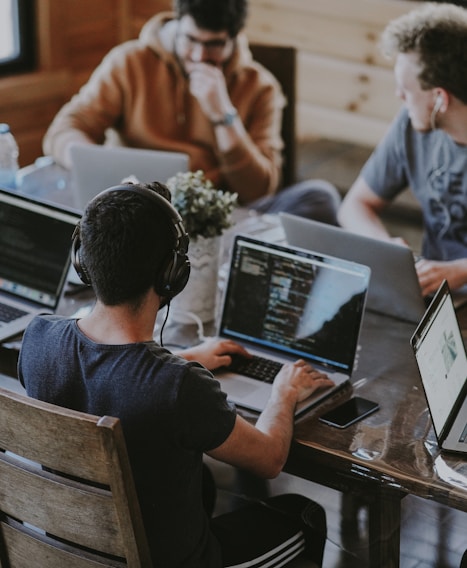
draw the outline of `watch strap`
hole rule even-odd
[[[213,126],[228,126],[232,125],[238,114],[237,110],[234,108],[233,109],[225,113],[223,117],[221,119],[214,121],[212,121]]]

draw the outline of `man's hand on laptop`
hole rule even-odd
[[[189,361],[196,361],[211,371],[222,367],[226,367],[230,365],[232,361],[231,354],[238,354],[248,358],[251,357],[250,353],[242,346],[234,341],[215,338],[211,338],[196,346],[189,348],[177,353],[179,355]]]
[[[324,388],[332,387],[334,383],[326,374],[316,370],[312,366],[301,359],[293,363],[289,363],[284,365],[277,375],[273,383],[274,389],[285,390],[296,389],[297,402],[301,402],[313,394],[317,390]]]
[[[447,261],[438,261],[421,258],[416,264],[416,270],[423,296],[427,296],[436,292],[444,279],[448,281],[449,286],[451,290],[455,290],[466,284],[467,280],[467,259],[462,259]]]

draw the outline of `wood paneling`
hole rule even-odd
[[[372,22],[364,22],[348,20],[341,17],[332,17],[325,11],[317,12],[314,3],[310,1],[308,10],[301,9],[295,11],[291,8],[282,14],[277,6],[254,5],[250,16],[248,28],[250,37],[269,42],[275,37],[278,43],[292,44],[303,51],[339,58],[375,64],[388,65],[379,54],[376,45],[381,27]]]
[[[9,122],[20,147],[20,165],[24,166],[32,162],[42,154],[42,139],[48,126],[58,110],[87,79],[106,53],[115,45],[132,36],[131,6],[136,3],[130,0],[36,0],[38,72],[0,79],[0,121]]]
[[[302,51],[298,61],[297,96],[299,101],[297,115],[298,119],[297,136],[302,139],[319,136],[373,146],[381,138],[391,120],[400,107],[400,102],[395,96],[394,80],[392,70],[376,66],[317,55]]]
[[[368,144],[376,144],[398,107],[394,92],[391,64],[382,58],[377,47],[379,34],[389,20],[411,9],[415,3],[409,0],[251,0],[246,32],[253,41],[283,45],[294,45],[298,50],[297,106],[298,110],[297,132],[300,138],[323,136]],[[32,0],[36,2],[38,26],[37,35],[38,71],[30,74],[0,79],[0,121],[9,122],[19,144],[21,166],[33,162],[41,153],[41,141],[46,129],[56,112],[87,79],[94,68],[114,45],[136,36],[144,22],[158,11],[171,9],[173,0]]]
[[[297,136],[302,139],[319,136],[371,145],[375,145],[400,106],[394,95],[394,84],[392,64],[381,55],[378,43],[381,32],[390,20],[414,8],[415,2],[408,0],[252,0],[247,28],[248,36],[254,41],[296,46],[299,53],[297,76]]]
[[[29,164],[42,154],[41,143],[44,133],[58,110],[67,99],[67,95],[70,82],[70,74],[65,69],[54,72],[46,71],[0,79],[0,120],[9,123],[18,143],[20,151],[20,162],[22,166]]]
[[[335,58],[324,57],[306,52],[302,52],[298,60],[298,77],[297,81],[298,97],[301,103],[317,105],[351,113],[358,113],[378,119],[391,120],[400,105],[394,94],[395,88],[393,73],[380,67],[345,61]]]
[[[133,34],[137,35],[143,24],[153,15],[158,12],[165,11],[171,11],[173,3],[172,0],[137,0],[131,3],[131,16],[133,28]]]

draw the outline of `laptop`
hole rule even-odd
[[[189,170],[189,156],[184,153],[122,147],[105,146],[92,144],[73,145],[70,149],[70,153],[72,165],[71,172],[71,180],[76,208],[83,211],[90,200],[96,195],[107,188],[120,184],[124,179],[135,178],[142,183],[157,181],[164,183],[171,177],[180,172],[185,172]]]
[[[291,245],[306,248],[371,266],[371,278],[367,301],[367,309],[413,323],[418,324],[426,309],[426,305],[422,295],[415,268],[414,255],[409,247],[356,234],[338,227],[286,213],[279,213],[287,242]]]
[[[60,300],[70,263],[71,237],[75,226],[79,219],[79,213],[48,203],[38,201],[8,190],[0,189],[0,343],[23,332],[28,324],[35,315],[41,313],[54,313]]]
[[[329,375],[335,382],[335,386],[315,393],[297,406],[296,415],[300,414],[330,395],[349,381],[354,364],[371,270],[366,266],[310,251],[258,240],[248,236],[237,235],[234,240],[218,330],[218,337],[234,340],[245,346],[252,354],[280,364],[302,358]],[[222,388],[230,400],[239,406],[260,412],[264,409],[271,392],[271,383],[246,376],[243,372],[227,368],[216,373]]]
[[[467,356],[452,297],[447,282],[443,281],[435,296],[411,338],[411,343],[416,359],[439,447],[444,450],[467,454]]]

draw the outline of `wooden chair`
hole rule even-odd
[[[51,405],[0,388],[0,449],[0,512],[0,567],[5,568],[30,568],[34,566],[52,568],[124,567],[143,568],[152,566],[121,426],[118,419],[105,416],[101,418]]]
[[[284,160],[282,171],[282,187],[286,187],[296,182],[296,48],[288,46],[269,45],[252,43],[250,47],[253,57],[257,61],[269,70],[276,78],[280,84],[287,101],[287,104],[284,110],[281,133],[284,143],[284,150],[283,154]]]

